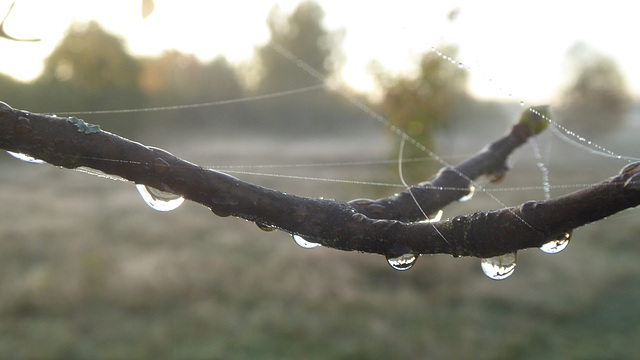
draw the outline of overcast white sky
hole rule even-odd
[[[342,75],[350,85],[361,90],[370,89],[372,82],[367,70],[367,63],[374,59],[396,72],[408,71],[417,55],[443,43],[456,43],[461,50],[458,60],[471,68],[471,88],[478,96],[508,99],[508,94],[531,103],[552,100],[566,72],[563,60],[568,48],[577,42],[582,42],[615,58],[621,66],[635,95],[640,96],[640,53],[633,40],[640,32],[639,3],[631,1],[584,2],[539,0],[534,2],[496,1],[366,1],[318,0],[326,13],[325,24],[330,29],[346,28],[346,36],[343,47],[348,59]],[[18,43],[0,39],[0,72],[24,79],[34,78],[40,72],[43,60],[52,50],[73,21],[99,20],[108,30],[124,36],[133,54],[158,55],[165,49],[175,48],[183,52],[194,53],[204,60],[223,54],[233,61],[247,60],[251,55],[255,45],[267,42],[268,35],[265,19],[276,2],[285,13],[295,9],[298,0],[265,1],[261,0],[210,1],[186,0],[155,0],[155,11],[147,20],[141,20],[141,0],[18,0],[5,26],[6,31],[17,38],[40,37],[40,43]],[[13,0],[0,0],[0,14],[4,15]],[[460,11],[455,21],[449,22],[446,16],[456,7]]]

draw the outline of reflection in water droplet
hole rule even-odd
[[[459,202],[465,202],[471,200],[475,192],[475,188],[474,186],[470,186],[469,189],[469,193],[466,195],[458,199]]]
[[[302,237],[296,234],[292,235],[295,242],[301,247],[307,249],[309,249],[321,246],[321,244],[315,243],[308,241]]]
[[[540,247],[540,250],[546,253],[553,254],[557,253],[565,249],[568,245],[571,237],[571,233],[566,232],[557,235],[555,239],[547,243]]]
[[[276,230],[276,227],[272,225],[265,224],[258,222],[254,223],[262,230],[268,232]]]
[[[441,220],[443,215],[443,210],[439,210],[437,214],[429,219],[428,222],[437,222]]]
[[[46,163],[45,161],[31,157],[31,156],[22,153],[10,152],[12,151],[7,151],[7,153],[16,158],[23,161],[36,164],[42,164]]]
[[[481,261],[481,266],[484,273],[490,278],[496,280],[500,280],[504,279],[508,277],[514,272],[516,264],[516,252],[514,252],[490,258],[483,258]]]
[[[416,254],[409,253],[396,257],[387,257],[387,260],[390,266],[396,270],[403,271],[410,269],[416,262],[417,258]]]
[[[182,196],[168,192],[163,191],[141,184],[136,184],[136,187],[143,199],[151,208],[155,210],[164,212],[173,210],[180,206],[184,202],[184,198]]]

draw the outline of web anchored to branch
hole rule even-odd
[[[482,258],[482,268],[493,279],[507,278],[515,268],[517,250],[534,246],[552,254],[567,247],[573,229],[638,204],[637,167],[631,164],[615,177],[598,184],[551,184],[549,167],[550,145],[545,146],[533,137],[549,126],[553,135],[575,147],[606,158],[634,161],[638,158],[619,155],[553,122],[546,106],[526,109],[507,135],[455,166],[414,139],[355,97],[331,84],[317,71],[283,47],[275,44],[271,48],[322,84],[251,97],[193,104],[134,109],[59,113],[67,115],[151,112],[217,106],[289,96],[319,90],[333,89],[386,128],[400,140],[398,159],[393,160],[242,166],[198,166],[178,158],[161,149],[146,147],[101,130],[76,118],[61,118],[14,110],[4,103],[0,109],[0,147],[22,160],[71,168],[107,178],[134,182],[146,203],[158,211],[170,211],[181,205],[185,198],[203,204],[220,216],[237,216],[254,222],[263,230],[279,229],[291,233],[298,244],[306,248],[322,246],[384,255],[393,269],[404,270],[411,268],[421,254],[447,253],[456,256],[474,256]],[[400,188],[405,190],[389,197],[376,200],[360,199],[347,202],[299,197],[243,182],[226,174],[270,176],[307,181],[324,181]],[[294,168],[397,163],[399,183],[265,173],[276,168]],[[542,185],[488,188],[482,185],[480,178],[501,179],[509,169],[507,162],[510,154],[527,140],[531,143]],[[502,209],[441,220],[442,208],[451,203],[470,199],[476,193],[485,194]],[[412,186],[405,182],[403,164],[426,159],[435,161],[444,166],[434,179]],[[532,190],[542,190],[544,201],[524,203],[518,206],[508,206],[494,194],[500,192]],[[420,159],[404,159],[404,145],[415,146],[427,156]],[[463,71],[468,71],[467,66],[433,48],[439,57]],[[587,188],[555,199],[551,195],[552,190],[575,188]],[[525,103],[508,95],[523,108]]]
[[[426,215],[433,214],[446,205],[469,194],[471,180],[480,176],[501,177],[506,171],[506,160],[510,153],[537,132],[541,131],[545,121],[538,110],[525,111],[520,121],[512,127],[509,133],[479,153],[458,165],[444,167],[433,181],[421,183],[393,196],[376,200],[355,200],[347,203],[332,200],[307,198],[288,194],[243,182],[231,176],[198,166],[178,158],[163,150],[144,146],[104,131],[83,131],[89,126],[73,118],[60,118],[16,110],[3,103],[0,112],[0,148],[67,168],[87,167],[137,183],[147,202],[157,210],[171,210],[185,198],[202,204],[220,216],[236,216],[255,222],[264,230],[279,229],[296,235],[308,242],[343,250],[353,250],[385,255],[394,268],[403,269],[411,266],[419,254],[447,253],[456,256],[473,256],[485,258],[485,268],[491,267],[495,278],[505,277],[512,271],[515,250],[531,247],[541,247],[550,242],[567,240],[572,229],[640,203],[640,188],[636,182],[640,167],[629,165],[618,175],[604,182],[557,199],[525,203],[520,206],[462,216],[436,222],[422,222]]]

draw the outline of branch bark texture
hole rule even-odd
[[[445,253],[457,256],[490,257],[530,247],[539,247],[555,236],[625,209],[640,204],[640,166],[629,165],[619,174],[601,183],[565,196],[546,201],[528,202],[521,206],[461,216],[438,222],[415,222],[467,194],[472,181],[480,176],[501,177],[507,172],[506,159],[515,149],[544,128],[544,119],[526,112],[507,134],[461,164],[443,168],[432,181],[419,184],[397,195],[377,200],[357,200],[349,202],[301,197],[247,183],[229,175],[204,168],[177,157],[161,149],[146,146],[105,131],[74,118],[61,118],[21,111],[0,102],[0,148],[28,155],[65,168],[88,167],[161,190],[175,193],[206,206],[219,216],[236,216],[252,221],[263,227],[274,227],[328,247],[344,250],[381,254],[390,257],[408,253],[423,254]]]

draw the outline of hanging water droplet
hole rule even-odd
[[[264,231],[269,232],[276,230],[276,227],[272,225],[265,224],[263,223],[258,222],[254,223],[258,226],[258,228]]]
[[[566,232],[557,235],[553,240],[547,243],[540,247],[540,250],[546,253],[550,254],[554,254],[559,252],[563,250],[568,246],[571,236],[571,232]]]
[[[470,185],[468,194],[458,199],[459,202],[465,202],[471,200],[475,192],[475,187]]]
[[[409,253],[396,257],[387,257],[387,261],[392,268],[399,271],[404,271],[409,269],[416,263],[417,259],[416,254]]]
[[[458,68],[463,69],[464,68],[464,64],[462,63],[458,63]]]
[[[508,277],[514,272],[516,264],[516,252],[513,252],[502,255],[489,258],[483,258],[481,261],[481,266],[484,273],[490,278],[496,280],[500,280],[504,279]]]
[[[437,214],[430,219],[428,220],[431,222],[437,222],[441,220],[443,215],[443,210],[439,210]]]
[[[36,164],[42,164],[46,163],[45,161],[38,159],[22,153],[18,153],[9,151],[7,151],[7,153],[16,158],[23,161]]]
[[[292,236],[297,245],[301,247],[306,249],[310,249],[321,246],[321,244],[316,243],[308,241],[301,236],[293,234]]]
[[[522,107],[526,106],[525,105],[524,101],[520,101],[520,106]]]
[[[182,196],[172,193],[163,191],[141,184],[136,184],[136,187],[143,199],[151,208],[155,210],[164,212],[173,210],[180,206],[184,202],[184,198]]]

